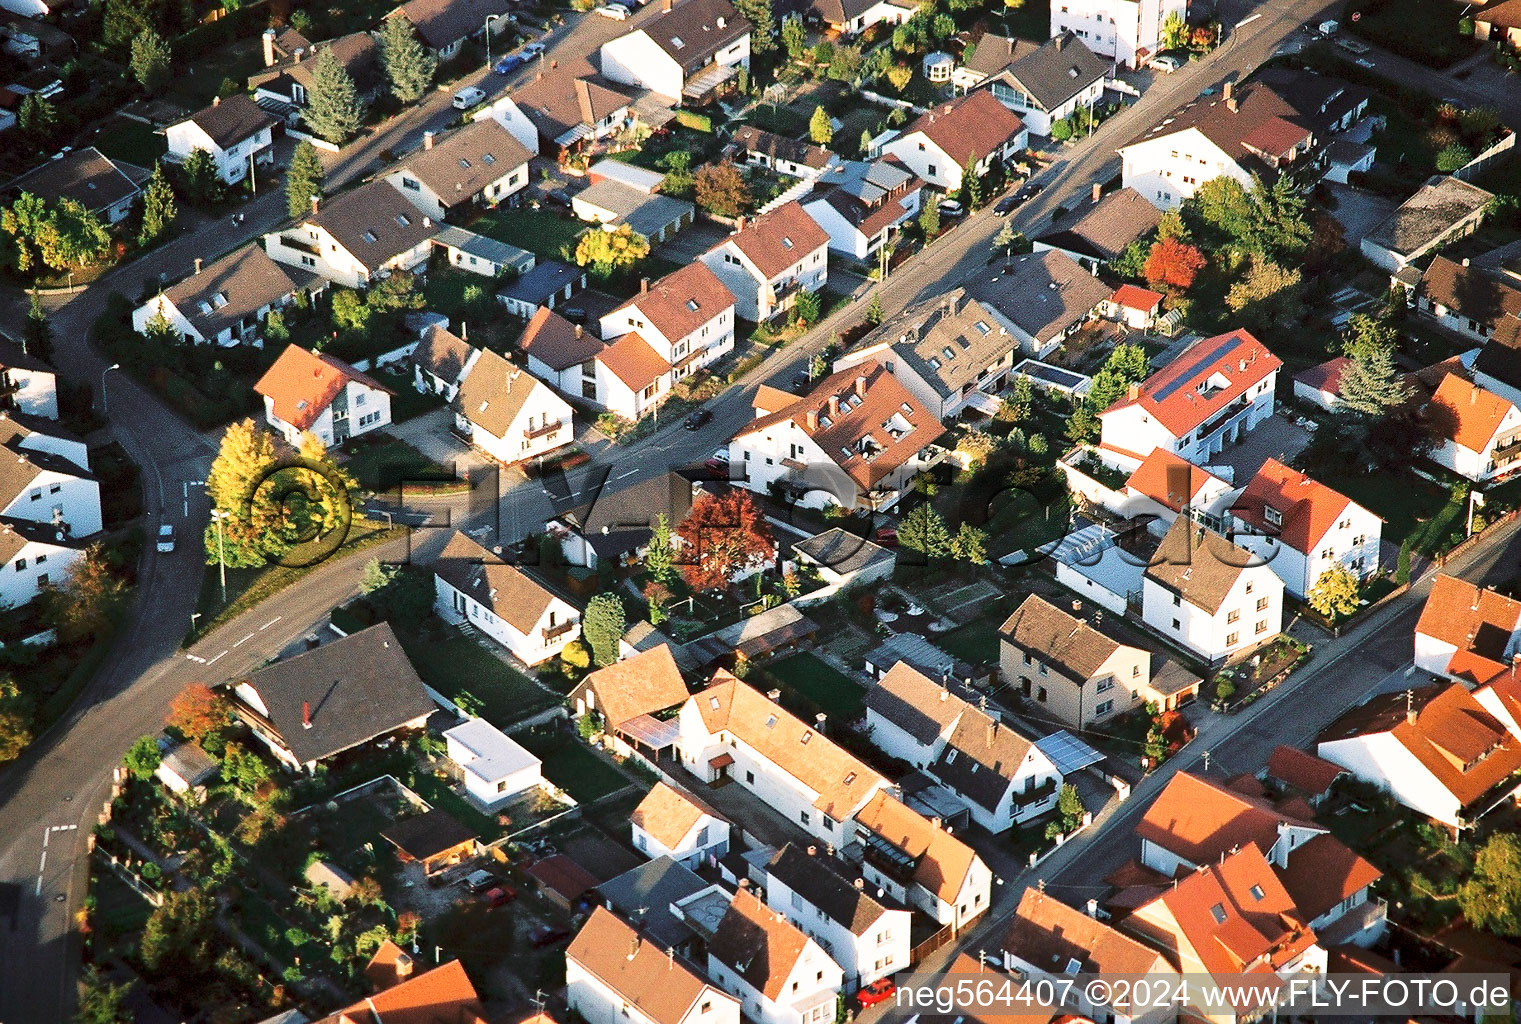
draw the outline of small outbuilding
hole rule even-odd
[[[467,792],[471,799],[488,811],[495,810],[519,795],[539,787],[542,783],[541,760],[484,719],[475,718],[444,732],[448,755],[462,770]]]
[[[457,864],[474,853],[478,837],[475,833],[442,809],[432,809],[422,814],[400,820],[382,832],[381,836],[396,849],[403,863],[421,863],[427,875],[435,874]]]

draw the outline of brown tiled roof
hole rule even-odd
[[[691,793],[658,780],[632,813],[631,821],[653,837],[668,849],[675,849],[704,815],[723,821],[728,820],[720,813]]]
[[[449,383],[458,383],[475,349],[468,342],[453,333],[444,325],[436,324],[427,328],[412,354],[412,360],[417,366]]]
[[[395,188],[383,180],[375,180],[321,202],[317,213],[306,217],[306,222],[315,224],[329,232],[335,240],[366,268],[373,272],[387,261],[428,241],[437,232],[437,225],[419,211]]]
[[[1300,382],[1313,389],[1335,395],[1339,394],[1341,376],[1353,361],[1347,356],[1338,356],[1328,361],[1318,364],[1295,375],[1294,380]]]
[[[478,835],[442,808],[433,808],[421,814],[399,820],[382,831],[381,836],[412,860],[425,861],[472,842]]]
[[[109,159],[92,146],[58,156],[11,180],[4,188],[11,193],[27,192],[52,204],[66,198],[77,201],[90,211],[97,213],[140,191],[140,182],[124,168],[130,166]]]
[[[797,264],[813,251],[827,246],[830,236],[803,209],[798,201],[792,201],[749,221],[715,248],[731,243],[769,279],[778,276]]]
[[[1346,770],[1313,754],[1281,743],[1272,751],[1267,761],[1267,772],[1269,777],[1313,797],[1319,796],[1327,792],[1336,779],[1346,774]]]
[[[1112,295],[1112,289],[1061,250],[1047,250],[1017,255],[1005,262],[1005,272],[980,286],[979,293],[1012,322],[1043,346],[1091,314]]]
[[[521,351],[537,359],[557,372],[579,365],[596,356],[604,347],[601,341],[578,325],[571,322],[548,307],[540,306],[529,320],[516,345]]]
[[[718,1000],[732,999],[711,986],[682,959],[671,957],[654,942],[642,938],[636,930],[604,907],[597,907],[567,948],[566,957],[596,978],[619,997],[658,1024],[681,1024],[695,1004],[706,994]]]
[[[730,0],[679,0],[668,10],[641,26],[641,30],[674,61],[689,73],[710,63],[714,55],[733,42],[749,35],[752,24],[740,15]]]
[[[1502,0],[1504,1],[1473,12],[1474,22],[1487,24],[1501,28],[1512,29],[1521,28],[1521,0]]]
[[[411,153],[396,170],[404,170],[434,192],[446,207],[467,204],[488,185],[527,163],[533,155],[496,120],[488,117],[465,125],[436,140],[431,149],[423,148]]]
[[[725,308],[733,309],[733,296],[714,273],[700,261],[695,261],[651,283],[648,291],[635,296],[615,311],[631,308],[636,309],[669,341],[674,344],[714,318]],[[691,4],[703,0],[686,0]]]
[[[391,390],[343,361],[325,353],[313,353],[293,343],[286,348],[255,385],[256,392],[272,400],[274,415],[301,430],[310,428],[348,382],[353,381],[386,394],[395,394]]]
[[[220,148],[226,150],[265,129],[272,127],[275,122],[274,117],[256,104],[250,96],[240,93],[222,99],[217,99],[210,105],[190,115],[187,119],[196,124]]]
[[[238,324],[252,319],[261,308],[275,305],[313,281],[314,276],[273,261],[258,244],[249,243],[168,287],[163,293],[206,340],[211,341],[225,328],[236,329]]]
[[[730,969],[769,999],[775,1000],[782,996],[785,983],[807,947],[809,938],[782,915],[766,906],[749,889],[739,889],[708,945],[709,955]]]
[[[1032,652],[1070,678],[1081,682],[1092,678],[1122,645],[1082,620],[1053,605],[1037,595],[1031,593],[1000,627],[999,636],[1024,650]]]
[[[555,892],[572,905],[603,881],[575,860],[564,854],[557,854],[536,861],[525,871],[541,888]]]
[[[1521,289],[1508,284],[1478,268],[1466,266],[1438,254],[1424,273],[1416,290],[1418,296],[1445,307],[1463,318],[1470,319],[1492,330],[1504,319],[1521,317]]]
[[[288,30],[300,43],[286,52],[292,54],[292,58],[250,75],[249,84],[255,88],[268,84],[272,91],[282,91],[289,96],[289,85],[278,80],[286,78],[310,91],[314,86],[316,63],[321,54],[330,52],[352,79],[360,97],[370,94],[382,84],[383,74],[380,64],[379,45],[368,31],[355,32],[313,45]],[[303,56],[295,60],[293,52],[296,47],[304,50]]]
[[[408,0],[399,7],[393,9],[386,17],[404,14],[413,25],[419,37],[430,48],[439,49],[483,31],[486,17],[493,14],[500,15],[508,13],[514,5],[511,0]]]
[[[1218,612],[1245,567],[1259,564],[1255,557],[1217,533],[1205,529],[1186,517],[1180,516],[1164,537],[1144,575],[1194,605],[1212,614]]]
[[[1136,389],[1134,397],[1127,395],[1109,406],[1108,413],[1138,403],[1177,438],[1199,427],[1281,366],[1282,362],[1248,331],[1238,330],[1195,342],[1162,368],[1150,374]],[[1207,383],[1219,374],[1228,381],[1225,387],[1209,388]]]
[[[556,595],[518,567],[506,564],[463,532],[456,532],[433,564],[434,572],[452,586],[491,611],[521,633],[526,634],[532,630]]]
[[[746,743],[761,756],[817,794],[813,807],[838,821],[844,821],[869,795],[886,784],[886,780],[858,758],[753,688],[726,673],[720,673],[713,685],[690,697],[710,735],[726,730]]]
[[[934,776],[958,794],[994,812],[1011,785],[1017,772],[1034,746],[1033,741],[1011,724],[1003,723],[976,709],[968,708],[953,730],[937,760],[929,769]]]
[[[375,1021],[385,1024],[486,1024],[485,1010],[461,963],[455,960],[414,976],[318,1021],[314,1024],[353,1024],[360,1021]]]
[[[553,142],[579,125],[592,126],[630,104],[630,98],[596,72],[588,60],[578,59],[563,63],[560,67],[540,72],[512,93],[512,100],[534,124],[542,137]]]
[[[630,332],[620,336],[606,346],[595,358],[601,362],[633,392],[638,393],[671,370],[671,364],[666,360],[637,333]]]
[[[664,711],[682,704],[688,697],[687,687],[668,645],[662,645],[636,654],[590,673],[577,688],[575,693],[590,691],[596,694],[595,705],[610,727],[616,727],[638,716]]]
[[[1011,61],[993,73],[1009,79],[1046,111],[1055,111],[1096,82],[1103,81],[1110,68],[1110,61],[1089,49],[1072,31],[1068,30],[1025,52],[1016,53]],[[984,36],[973,55],[974,60],[979,56],[988,37]]]
[[[830,856],[820,856],[817,846],[801,847],[787,842],[772,858],[767,867],[768,876],[776,878],[791,891],[820,911],[822,915],[858,936],[863,935],[888,909],[869,894],[859,877],[848,878],[840,872],[846,869],[843,863]]]
[[[1248,169],[1269,173],[1274,169],[1260,156],[1280,157],[1293,146],[1307,143],[1313,134],[1296,109],[1265,85],[1254,83],[1234,90],[1231,98],[1220,95],[1198,99],[1184,106],[1132,141],[1131,145],[1195,128],[1235,161]]]
[[[1082,973],[1110,975],[1146,975],[1156,969],[1166,969],[1167,963],[1161,953],[1045,893],[1032,887],[1026,889],[1005,933],[1002,948],[1031,964],[1056,974],[1064,972],[1072,961],[1078,961]]]
[[[1276,872],[1302,918],[1307,921],[1315,920],[1381,877],[1383,873],[1332,835],[1317,835],[1289,852],[1287,867]]]
[[[1098,203],[1081,206],[1070,216],[1048,233],[1039,237],[1039,242],[1107,261],[1116,258],[1128,244],[1156,228],[1162,213],[1133,188],[1124,188],[1101,197]]]
[[[1134,830],[1136,835],[1196,865],[1215,860],[1229,850],[1254,844],[1266,855],[1277,841],[1279,822],[1286,821],[1299,827],[1324,831],[1308,820],[1295,820],[1266,800],[1255,798],[1186,772],[1180,772],[1173,777],[1147,810]]]
[[[921,132],[961,168],[973,157],[980,160],[1018,135],[1024,128],[1023,121],[1005,107],[987,90],[976,90],[956,100],[935,106],[902,129],[902,138]]]
[[[1015,61],[1036,51],[1042,44],[1014,37],[1001,36],[988,31],[977,42],[971,55],[964,63],[965,69],[985,77],[994,75]]]
[[[1447,574],[1439,574],[1433,583],[1415,630],[1417,636],[1427,636],[1456,648],[1447,669],[1448,673],[1481,685],[1495,681],[1510,674],[1511,637],[1521,625],[1521,603],[1497,592]]]
[[[514,422],[536,392],[542,390],[550,395],[554,404],[563,407],[563,400],[553,394],[545,384],[492,350],[484,350],[461,386],[455,404],[456,410],[475,426],[498,438],[504,438]]]
[[[865,707],[904,731],[921,744],[928,745],[957,722],[969,706],[966,701],[921,673],[907,662],[899,662],[866,692]]]
[[[775,161],[789,162],[817,169],[821,169],[827,166],[831,158],[830,151],[818,146],[786,137],[749,125],[743,125],[733,133],[733,142],[748,152],[760,153]]]
[[[1514,407],[1509,401],[1455,374],[1448,374],[1438,387],[1426,412],[1427,421],[1438,435],[1476,452],[1483,452],[1494,438],[1506,416]]]
[[[877,792],[856,816],[856,822],[915,860],[914,881],[945,902],[954,903],[959,897],[977,857],[970,847],[882,789]]]

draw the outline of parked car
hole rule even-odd
[[[476,870],[469,873],[464,880],[467,887],[472,893],[479,893],[497,886],[501,883],[501,879],[491,872],[484,870]]]
[[[893,548],[898,547],[898,541],[896,529],[887,527],[876,529],[873,539],[874,543],[884,547]]]
[[[545,924],[540,924],[532,929],[529,935],[530,942],[537,948],[542,948],[563,940],[569,936],[569,930],[563,927]]]
[[[525,62],[541,55],[545,49],[544,44],[537,42],[528,42],[519,51],[520,56],[524,58]]]
[[[1157,55],[1150,63],[1150,67],[1165,73],[1170,73],[1176,71],[1182,66],[1182,62],[1178,57],[1165,53]]]
[[[727,447],[718,449],[704,462],[707,468],[717,473],[726,473],[731,463]]]
[[[515,54],[510,54],[500,59],[495,65],[493,69],[497,74],[506,75],[511,73],[521,67],[525,62],[524,58]]]
[[[1032,181],[1027,181],[1015,194],[1014,198],[1021,203],[1026,202],[1038,195],[1045,187],[1043,184]]]
[[[546,198],[549,203],[566,209],[570,209],[572,205],[572,198],[569,192],[563,189],[557,189],[546,193]]]
[[[509,886],[503,885],[487,890],[482,898],[488,907],[498,907],[508,904],[517,898],[517,892]]]
[[[703,408],[696,409],[685,419],[684,424],[685,429],[692,431],[699,429],[712,420],[713,415],[710,410]]]
[[[160,526],[158,534],[156,548],[159,553],[169,553],[174,551],[176,547],[176,537],[173,525],[166,523]]]
[[[946,198],[939,201],[938,210],[941,217],[948,219],[956,219],[965,215],[965,208],[958,200]]]
[[[895,994],[896,988],[895,984],[891,978],[882,978],[862,988],[857,996],[859,1004],[863,1009],[890,999]]]
[[[1021,201],[1017,193],[1005,197],[996,204],[994,208],[994,214],[998,217],[1006,217],[1015,209],[1019,206]]]
[[[454,94],[452,102],[453,109],[467,110],[482,102],[486,98],[486,94],[482,89],[473,86],[465,88]]]
[[[630,15],[629,9],[617,4],[607,4],[594,9],[593,13],[619,21],[626,20]]]

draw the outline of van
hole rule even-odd
[[[455,94],[452,101],[452,106],[459,110],[467,110],[479,104],[486,98],[486,94],[482,89],[475,87],[466,87]]]

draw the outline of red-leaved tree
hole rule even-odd
[[[736,573],[761,565],[773,554],[773,544],[762,514],[746,491],[734,489],[717,496],[705,493],[697,496],[686,516],[677,527],[676,534],[681,539],[680,568],[687,583],[696,590],[717,590],[727,585]]]
[[[225,696],[214,691],[204,683],[190,683],[171,703],[167,723],[192,740],[198,742],[229,723],[231,715],[229,702]]]
[[[1152,248],[1144,266],[1144,274],[1149,284],[1155,287],[1161,286],[1171,289],[1185,290],[1192,286],[1199,272],[1205,265],[1205,258],[1198,248],[1174,238],[1159,240]]]

